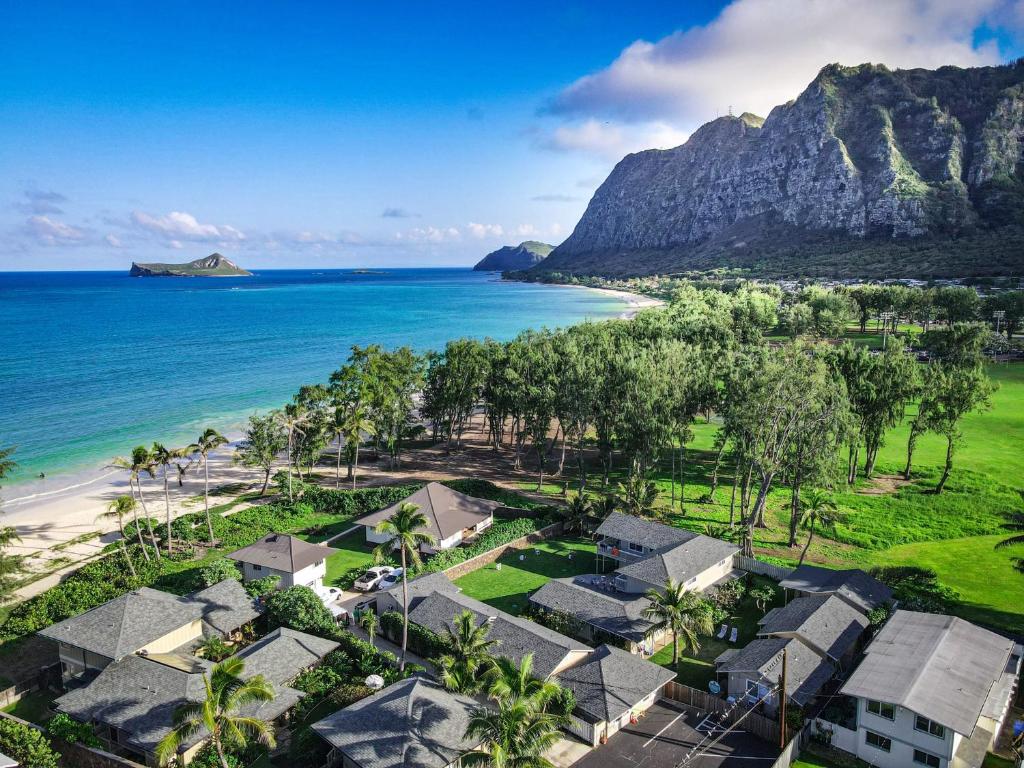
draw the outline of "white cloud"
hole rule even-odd
[[[104,238],[104,240],[109,246],[117,248],[122,247],[122,242],[118,236],[111,234],[107,234]]]
[[[66,245],[78,245],[83,244],[91,238],[88,230],[53,219],[45,215],[35,215],[28,218],[24,228],[27,233],[41,244],[49,246]]]
[[[173,211],[163,216],[153,216],[141,211],[132,211],[130,220],[137,228],[162,237],[168,240],[172,247],[181,247],[181,239],[197,242],[237,242],[245,239],[244,233],[228,225],[201,224],[193,215],[186,212]],[[177,241],[177,246],[173,245]]]
[[[60,214],[64,212],[59,204],[67,202],[67,198],[62,194],[51,190],[41,190],[31,187],[23,190],[23,199],[15,203],[14,207],[24,212],[36,215],[55,214]]]
[[[483,224],[471,222],[466,225],[466,228],[471,235],[478,239],[483,239],[489,237],[501,237],[505,231],[501,224]]]
[[[609,159],[639,148],[672,146],[701,124],[727,112],[730,106],[737,115],[746,110],[766,117],[771,108],[797,97],[823,66],[833,61],[848,65],[870,62],[895,67],[973,66],[998,62],[1001,56],[994,40],[975,45],[974,31],[1006,14],[1011,4],[1006,0],[733,0],[710,24],[675,33],[656,42],[638,40],[626,48],[611,65],[572,83],[552,100],[544,111],[567,120],[539,142],[549,149],[582,151]]]
[[[455,241],[461,239],[461,234],[460,230],[454,227],[440,227],[428,226],[421,228],[414,228],[405,232],[396,233],[395,238],[402,241],[437,243]]]

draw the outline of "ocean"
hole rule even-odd
[[[322,382],[344,361],[351,345],[409,346],[420,352],[441,348],[447,340],[463,336],[507,340],[526,328],[559,327],[586,320],[619,316],[627,306],[619,297],[595,291],[500,281],[496,275],[463,269],[387,269],[364,274],[348,270],[263,270],[248,278],[129,278],[126,272],[0,273],[0,447],[16,446],[17,471],[5,481],[5,498],[51,489],[76,473],[97,469],[112,457],[156,440],[173,445],[193,441],[206,426],[236,432],[250,414],[283,405],[302,384]]]

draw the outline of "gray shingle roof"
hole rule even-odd
[[[261,612],[258,602],[248,595],[240,581],[236,579],[226,579],[207,588],[195,592],[187,596],[187,600],[200,606],[202,611],[204,627],[204,634],[226,635],[258,618]]]
[[[740,551],[737,546],[728,542],[694,533],[691,538],[681,543],[658,552],[637,562],[621,567],[616,571],[657,587],[663,587],[669,577],[681,584]]]
[[[473,527],[492,516],[494,509],[500,507],[502,503],[472,497],[449,488],[437,482],[431,482],[406,498],[382,510],[373,513],[355,521],[359,525],[374,527],[379,523],[392,517],[404,503],[410,503],[416,505],[427,520],[426,530],[440,540],[446,539],[464,529]]]
[[[146,752],[151,752],[170,729],[175,710],[183,703],[202,701],[205,697],[205,687],[202,674],[191,673],[139,656],[128,656],[104,669],[88,686],[72,691],[54,701],[57,709],[82,722],[98,721],[115,727],[128,734],[129,745]],[[291,689],[275,687],[275,700],[244,709],[242,713],[271,720],[281,715],[294,705],[303,694]],[[191,746],[203,740],[204,735],[200,734],[188,741],[184,746]],[[209,662],[197,660],[198,668],[209,670],[212,666]]]
[[[338,647],[339,643],[334,641],[282,627],[277,629],[236,654],[245,661],[245,677],[261,674],[276,685],[283,685],[290,682],[302,671],[316,664],[325,656]]]
[[[228,558],[241,562],[258,565],[289,573],[295,573],[318,561],[323,560],[340,550],[318,544],[312,544],[293,536],[276,533],[271,533],[252,544],[227,555]]]
[[[486,604],[461,594],[450,595],[435,592],[423,600],[408,616],[411,621],[444,636],[447,628],[452,627],[454,617],[466,610],[473,611],[478,624],[482,621],[491,619],[488,639],[496,640],[495,653],[519,662],[527,653],[533,653],[533,668],[536,675],[542,678],[549,677],[571,651],[592,651],[590,647],[533,622],[503,612]]]
[[[786,692],[789,699],[802,706],[812,700],[835,673],[834,665],[820,656],[798,639],[765,638],[752,641],[737,653],[726,657],[724,653],[717,661],[719,672],[739,672],[756,673],[772,684],[778,683],[781,676],[783,650],[787,650],[786,667]]]
[[[867,618],[859,611],[835,595],[815,595],[794,599],[784,607],[774,609],[761,619],[759,633],[768,635],[782,633],[794,633],[814,648],[837,660],[853,648],[869,624]]]
[[[123,595],[93,609],[50,626],[38,632],[42,636],[78,647],[107,658],[117,660],[134,653],[152,642],[202,617],[202,606],[171,594],[144,587]]]
[[[675,673],[623,650],[606,645],[600,645],[587,660],[556,675],[559,683],[572,690],[575,696],[577,709],[599,721],[611,721],[621,716],[648,696],[676,677]]]
[[[897,610],[866,648],[864,659],[841,689],[844,694],[901,705],[968,737],[972,734],[990,691],[1004,672],[1013,644],[1010,640],[958,618],[934,614]]]
[[[443,572],[433,572],[416,577],[408,582],[408,594],[410,611],[414,608],[426,597],[435,592],[446,594],[458,594],[461,590],[453,584]],[[378,594],[386,594],[392,597],[400,604],[402,600],[402,584],[400,583],[390,589],[384,591]]]
[[[479,705],[472,698],[447,692],[438,684],[422,677],[415,676],[394,684],[377,693],[333,714],[311,726],[316,733],[362,768],[444,768],[475,747],[474,743],[464,737],[470,718]]]
[[[635,543],[656,550],[678,545],[698,535],[688,531],[630,515],[614,512],[603,521],[597,530],[598,535]]]
[[[643,610],[651,605],[649,599],[633,596],[629,599],[623,599],[615,595],[600,592],[579,583],[589,577],[583,577],[550,580],[530,597],[530,602],[547,609],[570,615],[588,624],[633,641],[641,641],[655,623],[643,617]]]
[[[892,591],[884,584],[860,569],[836,570],[810,565],[801,565],[779,583],[781,587],[802,592],[824,594],[836,594],[865,613],[884,604],[892,599]]]

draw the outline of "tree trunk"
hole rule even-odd
[[[133,509],[133,523],[135,527],[137,537],[141,550],[146,561],[149,562],[150,558],[143,539],[137,511],[137,509]],[[131,476],[128,482],[134,498],[134,486]]]
[[[726,445],[725,441],[717,452],[708,495],[710,501],[713,503],[715,494],[719,483],[719,471]]]
[[[944,470],[939,482],[935,489],[935,494],[940,494],[943,490],[947,480],[951,472],[954,449],[954,440],[951,435],[947,435],[947,449]]]
[[[163,474],[163,481],[165,501],[166,515],[167,540],[166,544],[168,557],[172,552],[172,547],[171,512],[169,500],[169,491],[167,473],[167,467],[165,464]]]
[[[219,738],[213,740],[218,757],[222,768],[230,768],[230,765],[227,760],[221,744]]]
[[[730,527],[734,526],[735,516],[735,505],[737,490],[739,483],[740,465],[738,461],[735,466],[730,503],[729,522]]]
[[[545,466],[544,441],[543,440],[538,443],[537,449],[539,472],[537,491],[541,492],[543,488],[543,482]]]
[[[268,488],[272,467],[269,467],[264,470],[265,475],[263,485],[261,489],[260,496],[265,496]]]
[[[286,449],[286,456],[288,480],[288,490],[289,502],[293,502],[292,479],[292,461],[291,457],[292,451],[292,436],[291,431],[289,431]]]
[[[340,488],[340,474],[342,451],[342,436],[339,432],[338,439],[338,443],[336,463],[336,488]]]
[[[214,535],[209,506],[209,485],[208,458],[205,454],[203,457],[204,471],[204,489],[205,511],[205,516],[208,530],[210,545],[213,546],[214,542]]]
[[[761,474],[761,481],[756,501],[753,509],[748,517],[747,534],[744,541],[744,545],[743,554],[748,557],[753,557],[753,552],[752,545],[754,529],[760,519],[763,526],[763,510],[771,483],[772,475],[767,475]]]
[[[671,453],[671,458],[672,462],[671,467],[671,508],[675,509],[675,499],[676,477],[676,455],[674,449]]]
[[[916,447],[916,442],[918,438],[918,433],[912,424],[908,439],[907,450],[907,458],[905,467],[903,473],[903,478],[910,481],[913,455]]]
[[[685,450],[686,452],[685,445],[681,444],[679,451],[679,459],[680,463],[679,476],[680,491],[679,506],[680,512],[685,513]]]
[[[557,475],[561,476],[563,472],[566,454],[566,437],[563,430],[561,445],[561,452],[557,471]]]
[[[798,563],[798,567],[802,564],[805,558],[810,546],[813,539],[814,531],[814,524],[812,518],[811,524],[809,529],[808,538],[806,543],[801,553]]]
[[[356,490],[357,472],[359,453],[359,448],[358,437],[354,446],[354,452],[352,476],[352,490]]]
[[[402,654],[400,660],[399,672],[404,672],[406,660],[408,637],[408,622],[409,608],[407,582],[406,557],[406,553],[404,545],[400,546],[403,574],[403,613],[404,617],[402,639]]]
[[[791,514],[789,528],[789,541],[788,546],[793,547],[797,545],[797,532],[800,516],[800,504],[799,500],[801,484],[799,472],[797,472],[794,477],[792,488],[791,507]]]
[[[148,511],[145,502],[140,479],[137,478],[138,489],[140,502],[143,508],[146,519],[148,532],[150,540],[154,548],[157,560],[160,560],[162,556],[159,547]]]
[[[673,670],[677,669],[678,663],[678,634],[674,629],[672,633],[673,637],[673,657],[672,666]]]
[[[126,561],[130,573],[133,579],[137,579],[137,573],[136,571],[130,555],[125,544],[123,529],[122,527],[122,536],[120,544],[120,547]]]

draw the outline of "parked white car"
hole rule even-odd
[[[391,573],[394,569],[389,566],[376,566],[369,569],[353,584],[353,588],[358,591],[369,592],[377,588],[383,578]]]
[[[395,586],[401,582],[403,575],[403,569],[399,567],[392,570],[392,572],[383,578],[378,585],[378,590],[386,590]]]

